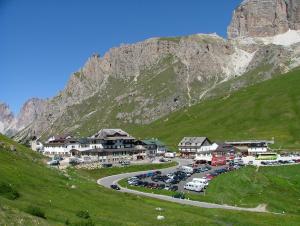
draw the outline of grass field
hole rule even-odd
[[[9,186],[11,190],[0,190],[0,225],[74,225],[129,225],[133,226],[148,225],[176,225],[180,226],[191,225],[298,225],[300,220],[300,216],[295,214],[277,215],[207,209],[195,208],[127,194],[123,194],[98,186],[93,179],[84,179],[82,175],[73,170],[69,173],[60,172],[56,169],[48,168],[42,163],[43,159],[41,156],[13,142],[0,135],[0,141],[9,144],[13,144],[18,149],[15,153],[0,147],[0,184]],[[166,218],[163,222],[158,222],[155,217],[160,214],[163,214]],[[18,193],[20,195],[15,199],[8,199],[8,194]],[[47,219],[31,216],[40,212]],[[164,209],[163,213],[159,213],[155,210],[156,206]],[[87,210],[91,221],[83,218]]]
[[[216,141],[244,139],[270,139],[275,138],[275,147],[279,148],[300,149],[300,91],[299,87],[300,81],[300,69],[294,71],[238,91],[229,96],[205,101],[189,108],[178,111],[149,125],[136,127],[129,127],[129,131],[137,137],[144,138],[156,137],[167,143],[171,147],[175,150],[180,140],[185,136],[206,136]]]
[[[269,167],[260,167],[258,170],[254,167],[247,167],[224,174],[220,175],[211,181],[209,186],[206,190],[205,195],[201,194],[197,195],[186,192],[186,198],[198,201],[204,201],[221,204],[226,204],[234,206],[247,207],[256,207],[261,204],[266,204],[269,211],[277,213],[287,213],[300,215],[300,165],[290,165],[292,166]],[[119,184],[123,187],[127,187],[131,189],[146,192],[173,196],[175,192],[163,190],[150,189],[141,187],[130,186],[124,178]]]

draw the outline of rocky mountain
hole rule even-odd
[[[266,37],[273,36],[287,32],[289,30],[300,30],[300,0],[246,0],[235,10],[234,14],[233,19],[228,29],[228,36],[230,39],[240,37]]]
[[[206,98],[228,95],[233,91],[241,88],[270,78],[279,72],[285,72],[300,65],[300,35],[299,31],[289,29],[298,29],[298,21],[300,17],[298,3],[292,0],[287,1],[271,0],[249,0],[243,2],[234,13],[232,22],[228,29],[228,40],[213,34],[199,34],[182,37],[154,38],[130,45],[124,45],[110,49],[102,58],[97,54],[92,55],[81,69],[71,75],[70,79],[64,90],[52,99],[46,100],[33,99],[25,104],[15,123],[16,139],[25,140],[34,135],[45,136],[61,133],[75,133],[79,136],[91,134],[103,127],[120,127],[147,124],[176,110],[193,105]]]
[[[14,116],[12,112],[10,110],[7,104],[3,103],[0,102],[0,133],[5,134],[10,134],[10,126],[14,121]]]

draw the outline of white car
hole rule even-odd
[[[60,164],[59,160],[52,160],[48,162],[47,161],[47,165],[60,165]]]
[[[204,178],[193,178],[192,182],[196,183],[200,183],[201,184],[206,188],[209,184],[208,180]]]
[[[192,191],[199,192],[203,191],[204,187],[204,185],[200,183],[190,182],[188,182],[184,187],[184,189]]]

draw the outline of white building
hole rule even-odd
[[[93,149],[103,149],[103,148],[102,144],[91,144],[88,140],[84,139],[78,140],[73,139],[69,136],[65,138],[55,138],[54,140],[52,136],[45,144],[43,150],[44,154],[52,156],[56,155],[65,156],[69,156],[71,155],[70,151],[72,150],[76,150],[80,152],[81,152]]]
[[[268,145],[270,144],[274,144],[274,140],[270,141],[266,140],[246,140],[242,141],[227,141],[224,143],[232,145],[241,151],[246,153],[249,155],[255,155],[259,153],[264,153],[268,151]]]
[[[186,157],[195,157],[196,155],[203,154],[205,155],[212,151],[217,150],[215,149],[219,146],[217,144],[213,143],[206,137],[184,137],[180,142],[178,145],[179,150],[181,154],[181,156]]]

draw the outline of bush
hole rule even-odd
[[[13,200],[14,200],[20,197],[20,195],[17,190],[16,190],[10,185],[6,183],[0,183],[0,196],[2,196],[8,199]]]
[[[89,219],[90,217],[88,210],[83,210],[85,211],[79,211],[76,213],[76,217],[77,216],[84,219]]]
[[[26,212],[34,216],[35,216],[46,219],[45,212],[41,209],[38,207],[34,206],[30,206],[28,207]]]
[[[86,220],[74,223],[75,224],[71,224],[71,226],[95,226],[95,224],[91,219],[87,219],[89,220]]]

